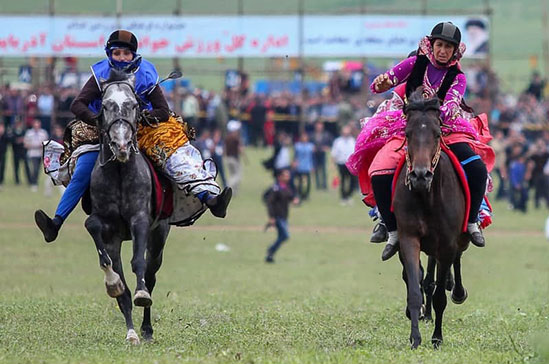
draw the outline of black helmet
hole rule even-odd
[[[138,47],[138,40],[134,34],[126,30],[116,30],[110,35],[108,40],[106,44],[106,48],[108,49],[114,46],[126,47],[130,49],[132,52],[136,52]]]
[[[435,26],[432,30],[430,37],[432,40],[436,39],[440,39],[451,43],[458,47],[461,41],[461,33],[458,27],[453,24],[454,23],[448,22],[441,22]]]

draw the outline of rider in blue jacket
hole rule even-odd
[[[99,152],[98,143],[98,133],[96,122],[101,107],[102,95],[100,81],[108,79],[111,69],[123,70],[135,74],[135,92],[141,98],[140,107],[142,111],[142,116],[153,122],[163,122],[168,120],[170,115],[169,107],[161,88],[157,87],[158,83],[158,74],[153,64],[146,60],[136,53],[138,48],[138,40],[134,34],[125,30],[117,30],[110,35],[105,47],[107,57],[91,66],[92,75],[71,105],[71,110],[75,115],[77,120],[69,125],[66,132],[70,133],[70,145],[65,146],[73,157],[77,157],[75,166],[69,183],[59,203],[53,220],[42,210],[35,211],[35,221],[42,232],[47,243],[55,240],[63,223],[78,203],[90,184],[91,174]],[[214,201],[207,202],[209,207],[217,202],[221,202],[222,207],[226,208],[228,201]]]
[[[169,107],[160,87],[155,87],[158,77],[157,72],[153,64],[143,59],[137,54],[138,42],[134,34],[125,30],[117,30],[110,35],[105,47],[107,58],[100,61],[91,66],[92,75],[71,105],[71,111],[75,114],[77,121],[68,127],[72,137],[70,147],[72,153],[77,153],[78,157],[71,179],[57,207],[53,220],[43,210],[36,210],[35,215],[36,223],[44,235],[46,242],[50,242],[56,239],[60,227],[78,203],[90,184],[92,170],[99,153],[98,149],[90,146],[99,144],[96,122],[101,105],[102,93],[100,87],[100,81],[108,78],[111,69],[124,69],[135,74],[135,86],[137,93],[141,93],[142,102],[141,106],[142,110],[149,110],[152,117],[159,121],[166,121],[169,116]]]

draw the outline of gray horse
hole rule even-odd
[[[141,330],[144,340],[152,340],[153,332],[150,316],[151,296],[156,280],[156,273],[161,265],[164,245],[170,229],[167,220],[161,220],[151,229],[153,221],[153,209],[151,201],[152,188],[151,175],[143,155],[138,152],[136,138],[136,131],[140,108],[134,89],[134,76],[122,72],[112,71],[108,80],[102,83],[101,88],[103,95],[101,117],[99,123],[101,135],[101,152],[92,173],[90,189],[92,208],[92,212],[85,222],[86,228],[94,240],[99,256],[99,263],[105,274],[105,284],[108,295],[116,298],[126,322],[127,332],[126,340],[134,344],[139,344],[139,338],[134,329],[132,317],[132,297],[124,276],[120,254],[122,241],[131,239],[133,243],[132,271],[136,274],[136,288],[133,298],[133,303],[144,308],[144,314]]]

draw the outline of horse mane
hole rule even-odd
[[[440,111],[440,102],[437,96],[426,99],[423,95],[423,88],[424,87],[420,86],[411,94],[404,108],[404,113],[406,114],[410,111],[423,111],[421,112],[430,111]]]
[[[125,81],[129,79],[129,74],[121,70],[118,70],[113,68],[110,70],[109,77],[103,82],[106,83],[117,82],[121,81]]]

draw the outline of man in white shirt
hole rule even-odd
[[[42,142],[48,140],[48,133],[41,126],[41,121],[38,119],[34,119],[32,128],[27,130],[24,137],[24,145],[27,150],[27,157],[29,168],[29,182],[31,186],[31,190],[35,193],[38,189],[38,179],[42,155]]]
[[[351,195],[357,186],[356,179],[348,170],[345,164],[349,156],[353,153],[355,145],[355,139],[351,134],[351,128],[349,125],[345,125],[342,129],[339,137],[335,139],[332,146],[331,155],[338,168],[340,179],[341,205],[351,204]]]
[[[37,100],[38,116],[42,124],[41,126],[48,134],[51,130],[51,119],[54,106],[54,97],[49,88],[43,88],[40,93]]]
[[[185,97],[182,103],[182,112],[183,118],[188,124],[197,129],[198,134],[200,134],[200,130],[198,123],[198,115],[200,110],[199,103],[196,97],[190,92],[188,92]]]

